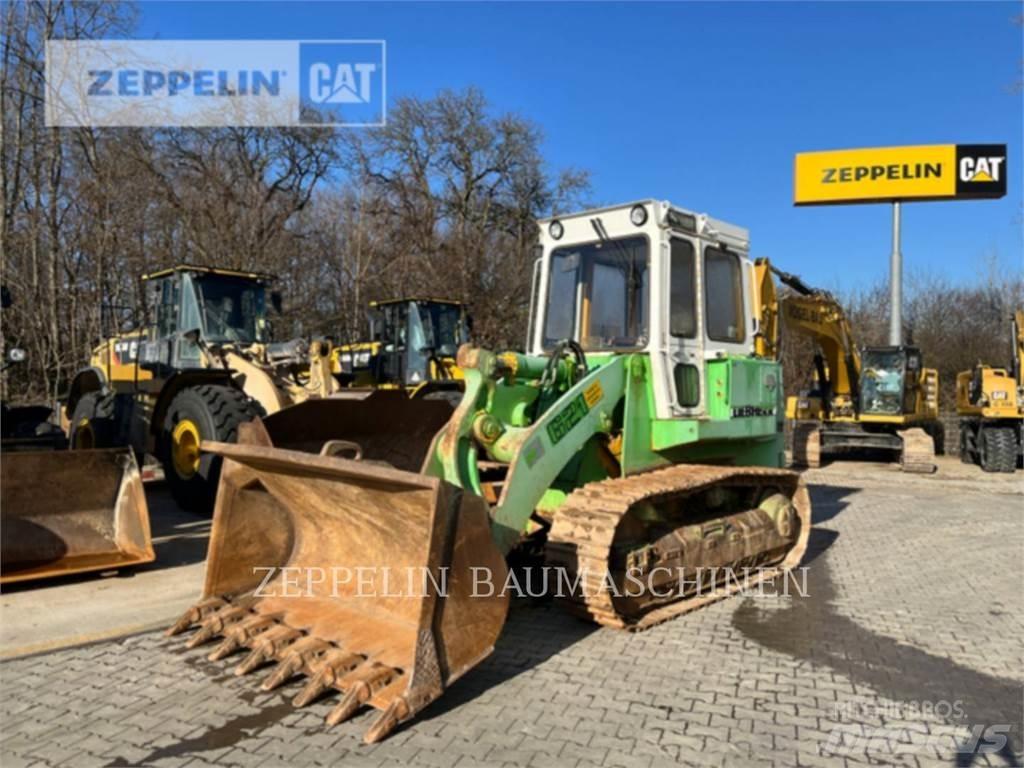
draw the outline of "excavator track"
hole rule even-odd
[[[920,427],[916,427],[898,432],[902,440],[901,463],[904,472],[927,474],[934,473],[937,469],[935,458],[935,446],[933,437]]]
[[[819,423],[798,422],[793,428],[792,449],[792,465],[801,467],[816,468],[821,467],[821,429]]]
[[[797,566],[806,550],[811,524],[811,509],[807,491],[797,473],[781,469],[695,465],[680,465],[636,475],[591,483],[572,493],[555,517],[547,541],[547,563],[564,569],[570,583],[578,578],[582,590],[573,590],[566,600],[571,611],[605,626],[640,631],[775,577]],[[601,587],[614,569],[613,562],[621,545],[623,522],[632,511],[643,505],[664,506],[686,502],[716,488],[757,493],[759,489],[775,490],[787,498],[789,510],[779,517],[790,522],[765,524],[759,509],[749,509],[687,525],[688,534],[679,537],[684,546],[698,544],[698,557],[713,550],[725,536],[737,540],[747,535],[754,542],[772,525],[783,531],[787,545],[767,551],[748,553],[727,565],[737,570],[750,567],[756,571],[749,579],[709,583],[692,595],[683,594],[633,613],[623,612],[612,590]]]

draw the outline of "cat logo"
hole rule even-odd
[[[957,145],[956,166],[957,170],[956,191],[958,197],[1003,197],[1006,192],[1006,184],[1007,158],[1005,145]]]
[[[998,181],[1000,174],[1000,166],[1005,158],[981,158],[977,159],[965,158],[960,165],[960,177],[962,181],[971,182],[987,182]]]

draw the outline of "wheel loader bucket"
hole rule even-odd
[[[348,393],[321,399],[312,399],[284,409],[262,420],[264,427],[275,447],[318,453],[331,441],[347,443],[348,447],[335,445],[348,459],[357,455],[363,460],[386,463],[398,469],[413,472],[419,472],[434,435],[451,419],[453,408],[447,400],[412,400],[402,390],[377,390]]]
[[[92,571],[111,570],[151,562],[155,559],[150,533],[148,511],[140,474],[131,449],[105,449],[82,451],[5,452],[0,460],[0,583],[5,584]]]
[[[443,693],[447,686],[490,654],[506,618],[508,597],[501,590],[507,574],[504,559],[492,541],[485,500],[436,478],[373,463],[272,447],[258,419],[240,430],[239,444],[203,443],[203,449],[225,456],[216,505],[202,599],[167,632],[173,634],[197,627],[188,641],[189,648],[219,638],[221,643],[209,656],[213,661],[245,648],[249,652],[235,672],[242,675],[273,661],[277,664],[261,684],[268,691],[304,674],[304,687],[292,701],[301,707],[328,691],[340,691],[344,696],[326,718],[331,725],[349,718],[365,705],[381,711],[365,735],[367,743],[378,741]],[[377,442],[364,445],[366,454],[379,457]]]

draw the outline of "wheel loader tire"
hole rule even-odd
[[[117,427],[115,417],[115,397],[111,395],[103,396],[99,391],[88,393],[81,397],[76,405],[71,419],[69,439],[71,449],[84,450],[113,447],[117,445]]]
[[[1016,467],[1017,452],[1015,435],[1012,427],[984,426],[980,429],[979,442],[979,456],[982,469],[987,472],[995,472],[1012,473]]]
[[[199,452],[200,441],[235,442],[239,425],[265,413],[261,406],[235,387],[222,385],[201,385],[184,389],[175,396],[168,409],[162,430],[160,457],[172,495],[177,503],[184,509],[202,514],[212,514],[216,495],[222,461],[220,457]]]
[[[960,426],[959,437],[960,435],[959,452],[961,462],[965,464],[975,464],[974,452],[975,450],[974,446],[976,439],[973,428],[969,422],[962,422]]]

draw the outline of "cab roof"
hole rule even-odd
[[[236,270],[187,264],[180,264],[173,267],[142,275],[142,280],[149,280],[164,277],[176,273],[199,273],[241,278],[264,282],[271,282],[277,280],[276,276],[266,273]]]

